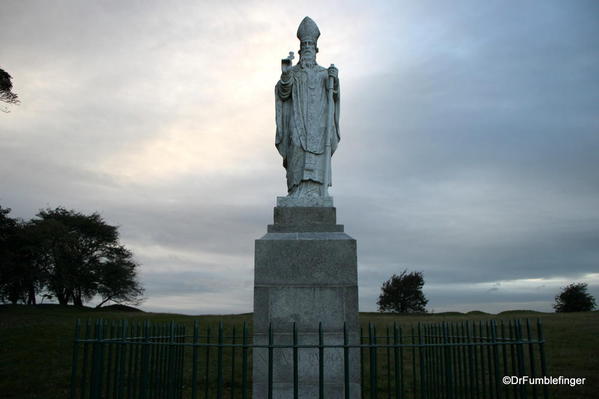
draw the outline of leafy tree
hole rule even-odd
[[[58,207],[60,208],[42,210],[37,216],[41,219],[34,221],[44,239],[41,245],[48,274],[48,290],[55,295],[61,305],[71,301],[76,305],[80,306],[98,294],[102,297],[102,304],[109,300],[139,303],[143,290],[136,278],[136,264],[132,258],[132,253],[124,248],[119,242],[117,227],[109,225],[96,213],[88,215]]]
[[[10,208],[2,208],[0,205],[0,300],[4,301],[8,301],[15,304],[22,299],[22,292],[21,288],[15,280],[13,275],[16,261],[14,252],[12,246],[17,230],[18,221],[8,216],[11,210]]]
[[[100,306],[109,301],[120,303],[140,303],[143,291],[137,279],[137,265],[133,259],[133,254],[119,243],[117,227],[106,224],[99,214],[85,215],[75,211],[61,208],[41,210],[35,219],[26,223],[7,216],[10,210],[0,208],[0,300],[14,303],[21,302],[35,305],[36,295],[43,293],[45,297],[56,297],[60,304],[66,305],[70,302],[80,306],[97,295],[101,297]]]
[[[556,302],[553,306],[556,312],[574,312],[589,311],[593,310],[596,306],[595,298],[587,292],[587,283],[574,283],[564,287],[560,293],[554,297]]]
[[[134,262],[132,253],[123,246],[116,246],[111,248],[105,253],[106,257],[99,270],[98,287],[98,293],[102,298],[101,302],[97,305],[98,308],[107,302],[112,301],[116,303],[122,303],[139,304],[143,289],[138,282],[136,278],[136,270],[137,264]]]
[[[0,68],[0,101],[9,104],[18,104],[19,102],[17,94],[16,94],[11,91],[13,86],[11,81],[12,79],[11,75],[7,73],[7,72]],[[9,112],[5,109],[1,108],[5,112]]]
[[[424,284],[423,274],[420,272],[414,272],[408,273],[406,269],[398,276],[393,274],[391,278],[383,283],[377,304],[380,312],[414,313],[421,312],[426,312],[425,308],[428,301],[425,297],[422,288]]]
[[[8,215],[12,209],[8,208],[4,208],[0,205],[0,243],[4,242],[12,233],[17,223],[17,220],[9,217]]]
[[[4,209],[0,208],[0,300],[15,304],[19,301],[30,304],[36,304],[36,294],[40,292],[43,286],[43,272],[38,263],[36,254],[38,248],[35,236],[31,234],[30,224],[7,216],[11,209]]]

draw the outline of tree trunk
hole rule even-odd
[[[82,301],[82,299],[81,290],[75,290],[73,293],[73,302],[75,306],[83,306]]]
[[[28,304],[31,305],[36,305],[36,300],[35,291],[33,287],[30,287],[28,291]]]
[[[109,297],[105,299],[100,303],[96,306],[96,309],[100,308],[103,305],[107,302],[111,300],[111,297]]]
[[[66,290],[60,289],[56,291],[56,296],[58,300],[60,305],[68,305],[69,296]]]

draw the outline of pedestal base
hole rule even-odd
[[[325,345],[343,345],[343,327],[345,322],[350,344],[359,344],[357,269],[356,240],[343,232],[343,225],[336,225],[335,208],[331,207],[276,207],[274,211],[274,224],[268,226],[268,234],[255,241],[254,339],[256,344],[268,344],[268,325],[272,326],[274,344],[292,345],[292,325],[296,324],[298,344],[318,344],[318,326],[321,321]],[[299,398],[318,398],[319,378],[319,354],[316,348],[299,348],[298,355]],[[293,398],[293,358],[292,349],[273,349],[273,398]],[[324,349],[324,387],[326,398],[344,398],[344,354],[342,348]],[[255,398],[266,398],[268,385],[268,349],[255,348],[253,359],[253,392]],[[349,349],[349,364],[350,398],[360,398],[360,365],[358,349]]]

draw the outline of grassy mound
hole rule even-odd
[[[140,312],[145,313],[143,310],[130,306],[119,304],[115,304],[106,306],[94,309],[100,311],[121,312]]]
[[[543,312],[536,311],[532,310],[507,310],[509,311],[504,311],[497,314],[500,315],[509,315],[520,314],[518,315],[528,314],[532,316],[533,315],[538,314],[542,314]]]

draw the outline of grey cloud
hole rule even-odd
[[[462,1],[443,4],[427,2],[375,5],[349,4],[334,18],[325,12],[332,7],[324,4],[315,18],[323,28],[321,55],[347,48],[333,36],[351,39],[354,52],[338,53],[342,84],[342,140],[333,160],[333,188],[339,221],[358,242],[361,310],[374,310],[381,283],[405,268],[425,272],[425,289],[435,309],[483,304],[494,309],[512,302],[537,307],[552,301],[555,287],[531,284],[529,293],[514,295],[503,285],[485,294],[471,288],[457,294],[451,286],[518,279],[545,278],[578,279],[596,270],[599,259],[598,173],[599,155],[599,82],[594,75],[599,66],[597,2],[568,3],[552,1],[507,7],[501,2]],[[216,102],[225,100],[214,86],[221,77],[212,65],[214,60],[230,65],[252,60],[253,50],[273,32],[291,32],[292,37],[281,38],[281,48],[297,44],[289,24],[304,17],[281,5],[268,10],[274,18],[249,13],[261,11],[259,3],[173,5],[154,1],[143,7],[122,3],[20,2],[8,5],[0,17],[0,32],[5,40],[3,64],[13,75],[24,104],[0,121],[1,205],[13,208],[16,216],[31,217],[40,207],[61,205],[90,212],[99,210],[110,223],[119,224],[124,242],[142,248],[160,246],[160,254],[139,252],[145,285],[155,297],[210,294],[213,302],[221,295],[224,308],[210,303],[213,312],[236,307],[225,299],[232,283],[243,297],[251,297],[253,240],[262,236],[271,220],[275,196],[284,194],[283,171],[274,148],[246,149],[260,154],[262,165],[247,165],[248,171],[187,172],[154,181],[122,180],[94,169],[104,159],[160,136],[170,124],[183,120],[199,134],[206,123],[226,117],[225,111],[248,114],[239,122],[260,131],[265,117],[248,112],[271,97],[276,71],[253,102],[223,111]],[[346,20],[360,14],[364,22],[350,31]],[[226,78],[243,80],[247,69],[238,68]],[[152,308],[188,309],[166,301]],[[255,68],[271,67],[271,60],[256,60]],[[231,268],[241,274],[233,281]],[[198,108],[185,107],[191,99]]]

